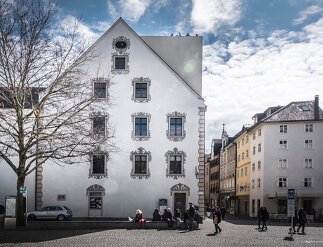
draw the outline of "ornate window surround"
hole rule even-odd
[[[129,39],[124,36],[121,36],[114,38],[112,42],[112,48],[116,50],[118,54],[125,54],[126,50],[130,48],[130,39]],[[127,44],[125,48],[120,48],[116,47],[117,42],[119,42],[122,41],[126,43]]]
[[[109,157],[108,153],[107,152],[103,152],[99,150],[93,151],[95,152],[90,153],[90,163],[89,174],[89,178],[101,179],[102,178],[108,178],[107,164]],[[105,159],[105,163],[103,164],[105,165],[104,169],[104,173],[100,174],[93,174],[93,155],[104,155]]]
[[[129,72],[129,53],[125,52],[130,48],[130,39],[127,38],[123,36],[119,36],[115,38],[114,38],[112,42],[112,48],[117,51],[114,53],[112,53],[111,73],[114,74],[128,74]],[[125,59],[125,69],[115,69],[115,58],[117,57],[124,57]],[[122,41],[126,43],[127,44],[125,48],[120,48],[116,47],[117,42],[120,42],[118,41]]]
[[[144,102],[149,102],[151,99],[150,92],[151,80],[148,78],[138,77],[140,78],[134,78],[132,81],[133,92],[132,99],[135,102],[143,103]],[[136,83],[147,83],[147,98],[137,98],[135,97],[135,93]]]
[[[107,122],[108,114],[107,114],[104,112],[95,112],[90,114],[91,124],[91,134],[92,138],[93,138],[97,139],[102,138],[107,136]],[[98,134],[94,133],[93,123],[93,119],[96,117],[104,117],[105,119],[105,130],[104,135],[102,134]]]
[[[107,78],[103,77],[100,77],[92,79],[92,93],[94,100],[102,101],[110,99],[109,98],[109,93],[108,89],[110,84],[110,80]],[[95,88],[94,84],[96,83],[103,83],[101,84],[105,83],[106,85],[106,97],[104,98],[100,98],[95,96],[95,91],[94,93]]]
[[[166,119],[168,124],[168,128],[166,132],[166,135],[169,140],[177,142],[177,141],[181,141],[185,138],[186,134],[186,130],[185,132],[184,127],[186,120],[186,114],[175,111],[176,112],[169,113],[166,115],[167,117]],[[182,136],[170,136],[170,119],[173,118],[182,118]]]
[[[186,185],[180,183],[178,184],[177,184],[171,187],[170,192],[171,197],[173,194],[173,192],[186,192],[188,197],[189,195],[190,197],[190,188]]]
[[[150,161],[151,163],[152,156],[151,158],[151,153],[150,151],[146,151],[144,148],[140,147],[135,151],[132,151],[130,154],[130,160],[132,163],[132,167],[130,175],[133,179],[137,178],[141,179],[143,178],[148,179],[151,175],[149,165]],[[146,155],[147,157],[147,173],[145,174],[136,174],[135,171],[135,155]]]
[[[104,187],[100,186],[102,185],[95,184],[87,188],[86,193],[87,196],[89,196],[89,193],[92,192],[100,192],[103,197],[105,195],[105,191]]]
[[[131,115],[132,120],[133,128],[131,135],[131,138],[136,141],[144,141],[149,140],[151,135],[150,134],[150,130],[149,126],[151,118],[151,114],[142,112],[138,112]],[[143,118],[147,118],[147,136],[135,136],[135,118],[137,118],[138,117]]]
[[[165,154],[166,162],[167,166],[166,171],[166,178],[168,178],[170,177],[174,179],[183,178],[185,177],[185,170],[184,166],[186,162],[186,153],[183,151],[179,151],[176,147],[172,150],[174,151],[167,151]],[[170,156],[173,155],[177,155],[182,156],[182,173],[180,174],[171,174],[169,173],[170,169]]]

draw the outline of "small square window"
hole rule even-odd
[[[282,150],[287,150],[287,140],[280,140],[279,143],[281,151]]]
[[[305,177],[304,179],[303,186],[307,188],[312,187],[312,178],[310,177]]]
[[[129,58],[128,54],[121,55],[115,54],[112,55],[112,59],[111,72],[114,74],[128,74],[129,72]]]
[[[304,168],[313,168],[313,160],[310,158],[306,158],[304,161]]]
[[[301,105],[300,104],[299,109],[304,112],[310,111],[310,109],[308,105]]]
[[[93,120],[93,133],[97,135],[105,135],[106,129],[106,117],[104,116],[94,116],[92,122]]]
[[[313,140],[305,140],[305,149],[313,149]]]
[[[281,169],[287,169],[287,159],[279,159],[278,164],[278,168]]]
[[[57,201],[66,201],[66,195],[64,194],[58,194],[57,197]]]
[[[305,124],[305,132],[313,132],[313,124]]]
[[[278,179],[278,187],[287,187],[287,177],[282,177]]]
[[[280,125],[280,133],[287,133],[287,125]]]
[[[108,92],[109,80],[107,78],[103,78],[101,77],[93,80],[93,94],[95,98],[100,99],[106,99],[108,96]]]

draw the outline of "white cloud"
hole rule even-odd
[[[200,33],[204,33],[211,32],[215,33],[222,25],[234,26],[238,20],[239,21],[241,14],[241,7],[242,5],[241,0],[222,0],[212,1],[196,0],[192,0],[193,4],[191,16],[191,23],[193,28],[195,32]]]
[[[213,138],[220,138],[223,123],[225,123],[228,134],[235,135],[241,128],[243,124],[252,123],[252,117],[255,113],[262,112],[271,106],[285,105],[293,101],[314,100],[314,95],[323,93],[323,72],[322,68],[323,60],[323,17],[316,22],[306,26],[300,32],[289,32],[285,30],[278,30],[274,32],[267,38],[257,38],[255,34],[249,39],[238,41],[233,41],[226,45],[217,40],[215,44],[204,46],[204,66],[205,70],[203,76],[203,93],[208,110],[206,114],[207,123],[206,128],[206,147],[208,152]]]
[[[115,19],[118,12],[120,13],[121,17],[132,22],[138,22],[141,16],[142,16],[146,13],[145,12],[150,5],[151,4],[151,0],[120,0],[114,4],[113,5],[112,1],[108,0],[108,11]],[[159,2],[159,6],[163,6],[163,2]]]
[[[315,5],[309,7],[305,10],[301,11],[299,14],[300,17],[294,20],[293,23],[294,25],[298,25],[303,23],[310,17],[317,14],[323,14],[323,8]]]

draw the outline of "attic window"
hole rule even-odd
[[[124,41],[119,41],[117,42],[116,42],[115,46],[117,47],[115,48],[121,49],[125,49],[127,47],[127,43]]]
[[[310,109],[308,105],[300,105],[299,107],[301,111],[305,112],[310,111]]]

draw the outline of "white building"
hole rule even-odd
[[[27,184],[30,201],[29,208],[61,204],[70,207],[75,217],[94,216],[117,217],[133,216],[137,207],[144,211],[144,217],[152,217],[153,210],[162,204],[173,209],[178,208],[183,212],[190,202],[200,207],[200,211],[204,212],[204,144],[205,106],[202,97],[202,36],[141,37],[120,18],[107,32],[102,35],[87,52],[98,54],[97,58],[87,64],[86,68],[93,76],[93,80],[88,80],[88,86],[98,98],[97,104],[104,104],[108,96],[105,79],[94,80],[99,70],[109,71],[113,76],[113,84],[108,92],[113,104],[108,112],[93,112],[91,117],[93,131],[106,135],[107,121],[115,128],[114,141],[120,151],[107,153],[104,149],[92,154],[88,164],[76,166],[58,166],[54,164],[45,164],[38,172],[38,176],[30,177],[31,182]],[[5,195],[15,195],[15,180],[9,181],[0,178],[0,204],[4,203]],[[12,174],[1,166],[0,174]],[[35,187],[34,177],[36,181],[36,192]]]
[[[323,141],[323,113],[319,106],[319,99],[317,95],[314,101],[292,102],[284,107],[273,107],[269,108],[263,113],[255,115],[255,124],[248,130],[251,141],[251,166],[250,183],[252,187],[250,191],[250,216],[257,216],[257,211],[260,206],[266,206],[269,212],[275,214],[287,214],[287,190],[290,188],[296,189],[297,199],[295,204],[297,208],[304,208],[308,213],[313,207],[320,216],[323,212],[323,155],[322,151]]]

